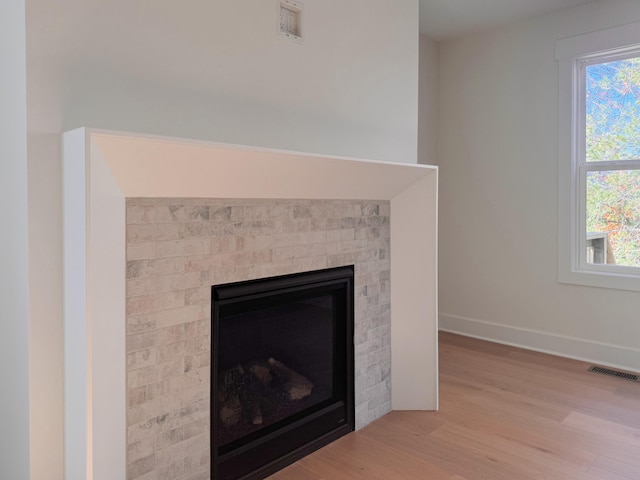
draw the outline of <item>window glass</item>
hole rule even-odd
[[[613,264],[625,266],[640,267],[640,170],[615,170],[604,171],[600,170],[588,172],[586,182],[586,220],[587,262],[593,264]]]
[[[585,88],[586,100],[585,109],[586,141],[586,158],[587,162],[640,159],[640,57],[587,65],[586,70]]]

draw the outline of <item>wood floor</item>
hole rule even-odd
[[[460,480],[488,479],[495,480],[640,480],[640,383],[586,372],[589,364],[453,335],[442,333],[440,337],[440,412],[393,412],[361,430],[339,440],[272,476],[270,480],[393,480],[399,479]]]

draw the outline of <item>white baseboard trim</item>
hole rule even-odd
[[[545,353],[635,372],[640,372],[640,349],[636,349],[578,338],[498,324],[444,313],[439,313],[439,330],[443,331]]]

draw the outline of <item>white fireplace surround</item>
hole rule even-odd
[[[93,130],[82,128],[64,133],[64,258],[65,460],[65,480],[109,480],[126,479],[125,279],[125,198],[132,197],[391,200],[391,361],[392,409],[397,410],[437,410],[437,167],[377,162],[180,139]]]

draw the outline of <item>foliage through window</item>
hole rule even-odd
[[[623,55],[601,55],[578,61],[580,124],[576,130],[579,155],[577,159],[581,201],[581,256],[588,265],[607,264],[628,267],[640,267],[640,51]]]

